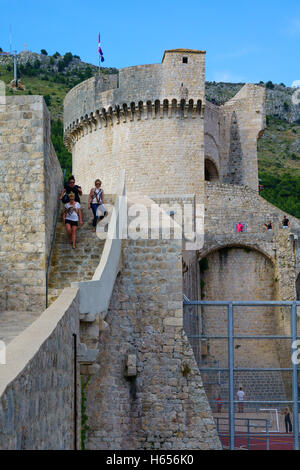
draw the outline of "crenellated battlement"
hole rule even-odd
[[[100,74],[78,85],[65,96],[64,107],[65,144],[72,153],[74,174],[79,176],[87,192],[95,174],[99,174],[110,192],[113,188],[115,176],[121,168],[126,169],[129,190],[136,191],[140,190],[147,194],[153,193],[157,184],[167,193],[179,191],[185,193],[196,192],[203,201],[204,181],[217,181],[246,186],[258,191],[257,140],[265,126],[265,89],[252,84],[246,84],[235,97],[223,106],[217,106],[205,100],[205,51],[186,49],[166,50],[161,63],[128,67],[120,70],[118,76],[110,77]],[[156,176],[155,181],[149,177],[154,167]]]
[[[187,100],[183,99],[179,100],[175,98],[171,100],[165,99],[162,101],[158,99],[154,101],[140,101],[137,103],[133,102],[106,108],[98,109],[94,112],[82,116],[71,124],[65,129],[65,144],[71,152],[73,143],[88,134],[103,128],[107,128],[116,125],[136,121],[146,121],[154,119],[190,119],[203,118],[204,112],[204,107],[201,100],[194,101],[193,99]]]

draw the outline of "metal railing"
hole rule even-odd
[[[49,254],[47,259],[46,276],[46,308],[48,308],[48,283],[50,264],[51,258],[55,240],[57,224],[61,206],[61,200],[59,199],[57,203],[56,216],[52,237]],[[63,176],[63,189],[64,187],[64,181],[65,179],[66,169],[64,169]]]
[[[255,438],[260,437],[262,432],[264,432],[266,437],[266,450],[270,450],[270,434],[271,424],[268,419],[252,418],[235,418],[235,429],[240,428],[246,428],[247,448],[249,451],[251,447],[251,438]],[[221,427],[228,427],[229,425],[228,418],[222,417],[214,417],[215,420],[218,434],[220,435],[227,436],[227,429],[221,429]],[[234,437],[241,437],[245,438],[245,434],[240,433],[236,433]],[[261,429],[260,433],[250,431],[253,429]],[[224,424],[221,423],[223,420]]]
[[[183,302],[183,306],[222,306],[227,308],[227,335],[188,335],[187,333],[188,338],[211,339],[227,339],[228,354],[227,352],[228,367],[224,368],[207,368],[199,367],[199,370],[204,372],[219,371],[227,371],[229,377],[228,381],[229,389],[229,398],[228,402],[229,406],[228,418],[229,426],[229,447],[231,451],[235,449],[235,419],[235,404],[240,403],[234,397],[234,387],[235,383],[234,376],[234,372],[247,371],[276,371],[280,372],[287,371],[292,372],[292,400],[278,400],[274,401],[258,400],[246,400],[242,402],[245,404],[293,404],[293,440],[294,450],[299,450],[299,416],[298,381],[298,366],[296,362],[291,359],[292,367],[284,368],[271,367],[263,368],[238,368],[234,366],[234,339],[265,339],[285,339],[291,341],[291,358],[296,349],[294,345],[299,338],[297,335],[297,307],[300,307],[300,301],[191,301],[184,295]],[[234,307],[243,307],[289,307],[291,319],[291,335],[234,335]]]

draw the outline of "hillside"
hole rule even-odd
[[[267,129],[258,144],[259,176],[264,187],[261,195],[274,204],[286,211],[300,218],[300,105],[293,105],[292,96],[295,90],[287,87],[283,84],[277,85],[270,81],[265,84],[261,81],[259,85],[266,87],[267,100],[266,104],[267,116]],[[7,94],[38,94],[43,95],[51,113],[52,121],[52,140],[62,167],[66,169],[66,177],[71,174],[71,156],[63,144],[63,127],[62,123],[63,109],[63,100],[67,92],[77,84],[99,72],[97,66],[82,62],[79,57],[69,52],[63,55],[56,53],[52,56],[48,56],[45,50],[43,54],[24,51],[18,55],[18,71],[26,91],[14,91],[7,86]],[[219,105],[224,103],[234,96],[244,84],[206,82],[206,96],[209,101],[213,100]],[[9,56],[0,56],[0,79],[8,85],[13,78],[13,58]],[[101,68],[102,73],[118,73],[117,68]]]
[[[98,67],[94,65],[82,62],[79,57],[69,52],[63,55],[57,52],[52,56],[24,51],[18,54],[18,75],[26,89],[15,91],[8,86],[6,88],[7,95],[24,95],[28,94],[37,95],[43,95],[51,114],[51,135],[53,144],[60,162],[63,169],[66,169],[66,179],[72,174],[72,161],[71,154],[68,152],[63,143],[63,100],[68,91],[79,83],[91,77],[98,72]],[[0,55],[0,80],[4,81],[7,85],[13,80],[13,56]],[[101,72],[107,74],[114,73],[118,73],[118,69],[101,67]]]

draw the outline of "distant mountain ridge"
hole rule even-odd
[[[98,72],[98,66],[81,61],[80,57],[69,52],[63,55],[56,53],[52,56],[44,54],[27,51],[22,51],[17,56],[18,63],[21,75],[26,74],[26,67],[28,72],[34,70],[40,74],[49,74],[54,76],[58,74],[64,77],[69,77],[73,79],[67,81],[71,88],[78,81],[88,78]],[[285,120],[290,123],[294,123],[300,120],[300,104],[296,105],[292,103],[292,96],[295,91],[294,88],[284,86],[283,84],[274,84],[270,81],[266,83],[260,82],[259,85],[266,87],[267,96],[266,105],[266,115]],[[214,100],[219,105],[223,104],[234,96],[242,87],[244,83],[211,82],[206,81],[206,98],[211,101]],[[13,55],[0,56],[0,66],[13,66]],[[118,69],[111,67],[101,67],[102,73],[118,73]]]
[[[57,52],[53,55],[38,53],[24,50],[17,54],[17,58],[18,66],[26,67],[29,63],[32,67],[39,68],[41,71],[66,74],[71,72],[75,72],[78,70],[85,70],[87,67],[91,69],[91,73],[94,74],[98,71],[98,66],[88,63],[82,61],[78,55],[74,55],[70,52],[68,52],[63,55]],[[13,65],[14,56],[10,54],[8,55],[0,55],[0,66]],[[101,67],[102,73],[118,73],[117,68],[105,67]]]
[[[266,83],[261,82],[257,85],[266,86],[266,115],[284,120],[290,123],[295,123],[300,120],[300,104],[296,105],[292,103],[292,96],[295,92],[295,88],[287,87],[283,84],[277,85],[270,81]],[[206,82],[206,98],[210,101],[215,100],[218,105],[223,104],[230,99],[243,87],[244,83]]]

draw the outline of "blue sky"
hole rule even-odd
[[[125,1],[65,0],[38,1],[34,0],[0,0],[0,47],[9,51],[10,45],[10,24],[12,28],[12,37],[13,49],[21,51],[26,43],[28,50],[38,52],[44,47],[50,55],[57,51],[62,54],[69,51],[80,56],[83,61],[98,64],[97,37],[100,30],[105,61],[103,65],[120,68],[134,65],[161,62],[164,49],[185,48],[206,50],[206,79],[212,81],[255,82],[272,80],[277,83],[284,82],[289,87],[294,80],[300,80],[299,54],[300,34],[300,0],[263,0],[241,1],[163,0],[129,0]]]

